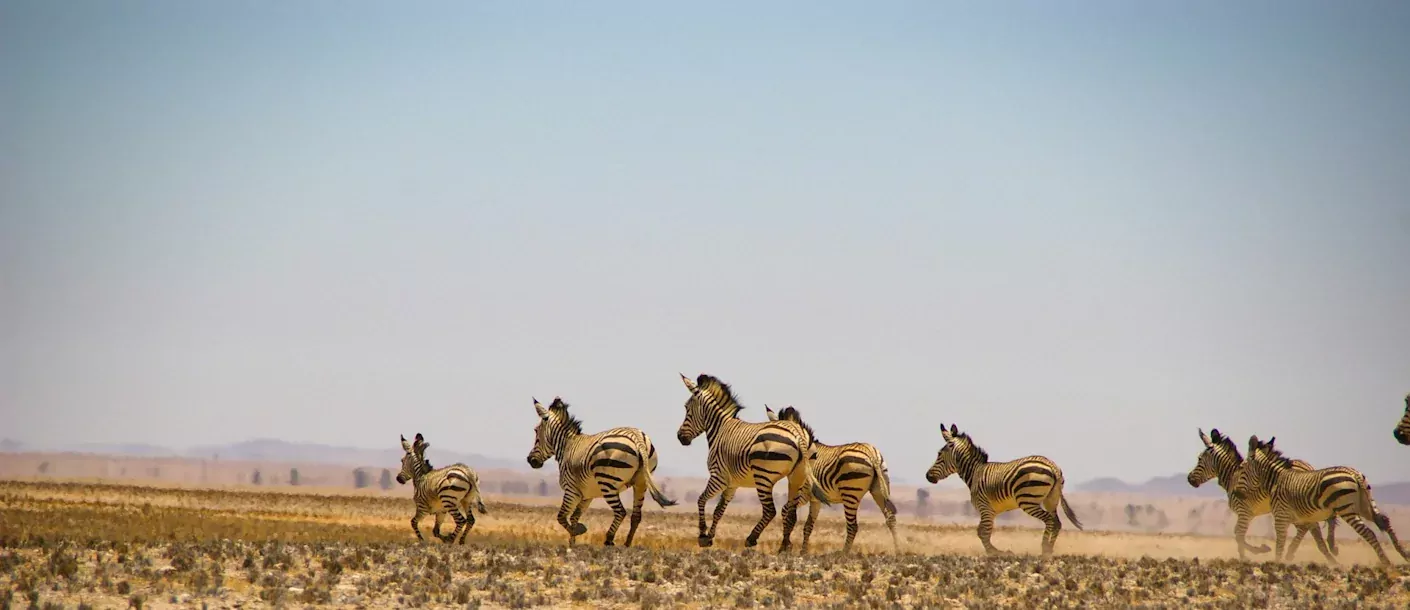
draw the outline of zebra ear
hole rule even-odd
[[[766,415],[769,421],[777,421],[778,418],[775,412],[766,404],[765,405]]]
[[[682,373],[679,374],[687,390],[694,394],[697,388],[697,384],[689,378]]]
[[[401,443],[405,451],[409,453],[413,451],[413,448],[410,442],[405,439],[404,435],[401,435]]]
[[[534,406],[539,417],[546,420],[548,417],[548,412],[541,404],[537,399],[533,399]]]
[[[1251,435],[1248,444],[1248,450],[1251,458],[1254,451],[1260,443],[1258,437],[1255,435]]]
[[[1199,430],[1199,435],[1203,443],[1207,447],[1213,446],[1210,437],[1203,432],[1202,427]],[[1216,438],[1218,437],[1218,432],[1216,428],[1212,431]]]
[[[942,438],[948,443],[952,440],[953,436],[950,430],[946,429],[943,423],[941,427]]]
[[[952,423],[951,426],[950,431],[952,436],[958,436],[959,432],[956,425]]]

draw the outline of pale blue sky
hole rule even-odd
[[[1200,447],[1195,427],[1277,436],[1287,451],[1319,465],[1353,464],[1376,480],[1410,478],[1410,453],[1390,437],[1410,382],[1410,5],[1404,2],[712,3],[691,8],[660,3],[64,2],[0,2],[0,435],[42,445],[128,441],[180,446],[264,438],[395,448],[398,434],[424,431],[433,445],[522,460],[532,446],[532,397],[564,396],[590,429],[636,424],[654,436],[667,471],[704,474],[704,443],[683,449],[674,438],[686,396],[676,373],[713,373],[734,384],[757,421],[765,403],[798,406],[823,440],[876,442],[897,477],[919,482],[940,444],[939,423],[956,421],[1001,460],[1037,452],[1056,459],[1074,482],[1109,475],[1135,480],[1189,469]]]

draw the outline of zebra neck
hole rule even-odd
[[[1216,479],[1220,487],[1227,492],[1232,491],[1235,485],[1236,477],[1240,467],[1242,466],[1241,462],[1235,462],[1224,466],[1216,470]]]
[[[549,448],[553,453],[561,461],[562,457],[575,440],[581,437],[582,435],[570,429],[565,428],[560,434],[553,437],[549,444]]]
[[[707,440],[707,444],[712,444],[717,436],[729,429],[743,422],[734,416],[726,416],[722,411],[717,414],[718,419],[713,420],[711,424],[707,424],[705,432]]]
[[[970,485],[985,463],[978,461],[977,456],[966,456],[966,458],[957,462],[956,467],[956,473],[961,479],[965,481],[966,485]]]

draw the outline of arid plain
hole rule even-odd
[[[824,511],[807,555],[776,555],[782,520],[775,520],[754,550],[741,544],[757,517],[758,506],[740,494],[722,525],[714,549],[696,547],[694,501],[665,510],[649,505],[634,548],[600,546],[610,513],[600,501],[585,518],[589,531],[571,551],[554,517],[555,496],[488,494],[490,514],[480,516],[464,547],[416,542],[408,527],[411,507],[408,488],[218,484],[157,480],[111,481],[8,475],[0,487],[0,599],[5,607],[182,608],[332,605],[339,607],[876,607],[1288,607],[1406,607],[1410,602],[1410,569],[1390,550],[1397,566],[1378,568],[1372,551],[1346,527],[1338,528],[1342,567],[1327,567],[1309,540],[1290,564],[1238,560],[1217,502],[1204,498],[1129,498],[1114,494],[1070,494],[1089,531],[1065,526],[1054,559],[1037,558],[1038,531],[1023,519],[1005,519],[994,539],[1015,557],[982,557],[972,518],[954,512],[963,492],[933,488],[929,517],[917,518],[914,498],[902,507],[899,550],[894,550],[876,512],[867,512],[853,554],[838,555],[844,533],[840,510]],[[1384,507],[1397,523],[1410,523],[1403,506]],[[1254,534],[1267,532],[1266,516],[1253,527]],[[689,481],[671,480],[671,487],[688,490]]]

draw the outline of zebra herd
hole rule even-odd
[[[858,442],[830,445],[819,440],[794,406],[775,412],[766,405],[767,422],[749,422],[738,417],[742,407],[728,384],[706,373],[693,379],[680,374],[689,395],[676,439],[685,447],[704,434],[708,449],[708,482],[697,500],[699,547],[712,547],[719,523],[738,488],[752,486],[757,493],[763,513],[744,543],[751,548],[778,513],[772,490],[787,478],[780,552],[789,552],[800,504],[810,503],[801,548],[805,553],[820,506],[842,503],[846,524],[845,554],[853,543],[858,529],[857,510],[868,493],[881,511],[897,550],[896,508],[890,497],[890,476],[884,457],[873,444]],[[1315,469],[1308,463],[1284,456],[1272,437],[1266,442],[1251,436],[1246,459],[1233,439],[1214,429],[1207,435],[1198,431],[1204,447],[1186,480],[1194,488],[1216,479],[1237,518],[1234,535],[1240,558],[1274,550],[1245,541],[1250,520],[1265,513],[1273,515],[1277,561],[1291,558],[1308,532],[1328,562],[1337,564],[1334,528],[1339,517],[1373,548],[1383,565],[1391,562],[1366,521],[1385,532],[1402,558],[1410,559],[1386,516],[1378,510],[1364,475],[1349,466]],[[653,480],[658,454],[647,433],[636,427],[618,427],[589,435],[561,397],[546,407],[533,399],[538,421],[528,463],[535,469],[556,458],[563,497],[556,519],[568,534],[570,547],[588,529],[579,519],[595,498],[602,497],[615,514],[603,543],[611,547],[627,512],[620,495],[630,488],[635,494],[625,546],[631,546],[639,527],[647,494],[662,508],[675,505]],[[1065,481],[1061,469],[1049,458],[1037,455],[996,463],[970,436],[953,425],[940,427],[944,444],[925,476],[932,485],[954,474],[966,483],[980,521],[977,532],[987,554],[1009,554],[990,542],[996,516],[1017,509],[1045,523],[1040,553],[1051,556],[1063,524],[1058,509],[1077,529],[1083,527],[1063,495]],[[413,482],[415,513],[410,522],[419,540],[424,540],[418,522],[427,514],[435,516],[434,535],[445,542],[463,544],[475,521],[472,508],[486,515],[476,473],[461,462],[435,470],[423,455],[429,445],[419,432],[412,443],[401,437],[404,455],[397,483]],[[1406,395],[1406,412],[1393,433],[1399,443],[1410,445],[1410,395]],[[454,532],[443,537],[440,527],[446,514],[457,524]],[[718,495],[712,518],[706,526],[707,501]],[[1297,530],[1289,545],[1285,535],[1289,524]],[[1326,521],[1326,537],[1318,525]]]

